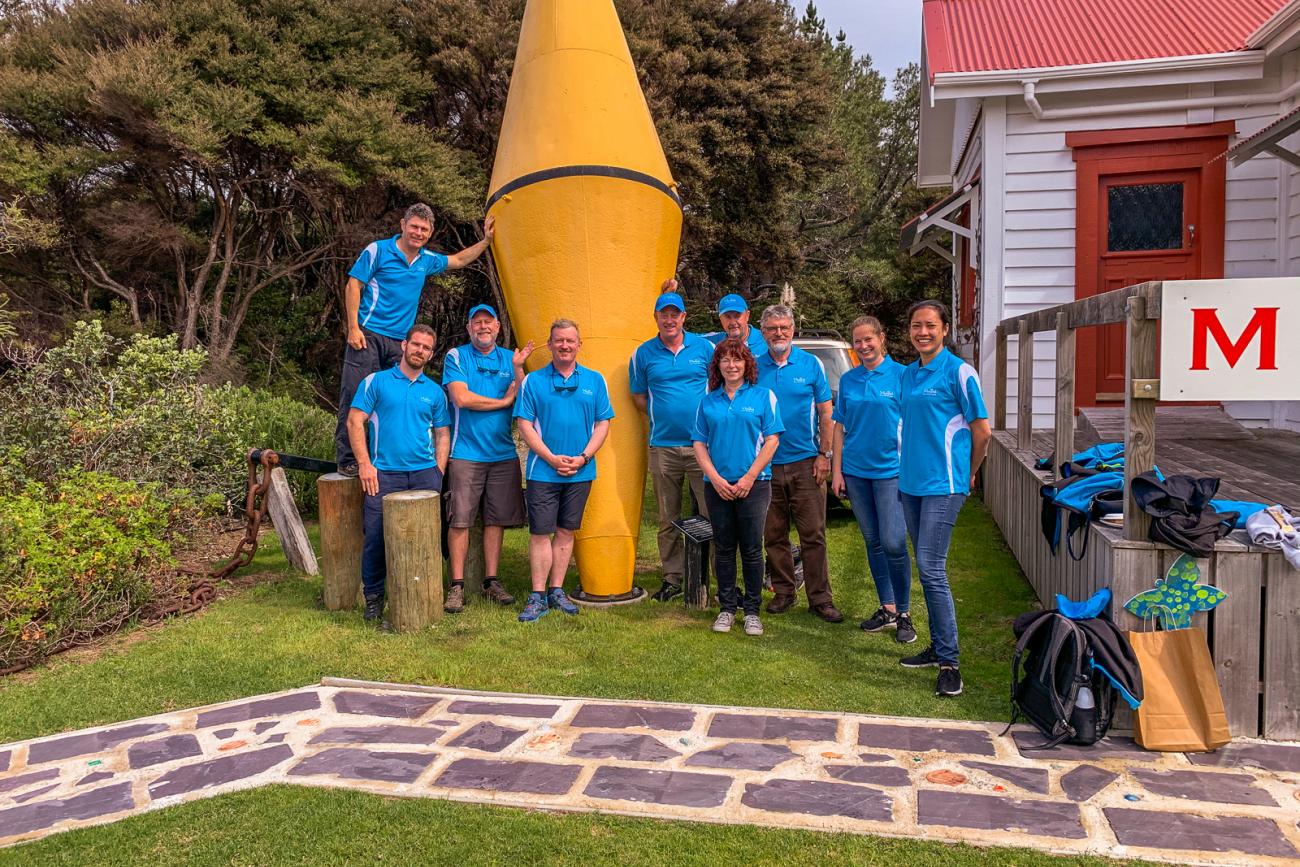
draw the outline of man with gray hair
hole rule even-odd
[[[840,623],[844,617],[832,602],[825,537],[826,513],[826,480],[830,476],[833,438],[831,390],[821,361],[814,355],[793,345],[795,315],[788,305],[767,306],[761,317],[761,328],[768,350],[757,358],[758,383],[774,392],[785,428],[771,466],[771,501],[767,514],[764,535],[774,594],[767,607],[768,613],[781,614],[794,605],[797,590],[790,538],[791,523],[798,532],[804,570],[805,588],[811,612],[825,622]]]
[[[347,416],[359,383],[372,373],[392,367],[402,358],[401,344],[414,323],[425,280],[444,271],[464,268],[473,262],[487,249],[494,235],[494,217],[488,216],[484,223],[482,240],[450,256],[424,249],[433,232],[434,219],[432,210],[427,204],[417,203],[408,207],[400,223],[400,232],[392,237],[374,241],[363,250],[349,272],[345,293],[344,323],[347,330],[347,344],[342,368],[336,438],[336,458],[340,472],[350,475],[357,474],[357,460],[348,437]]]

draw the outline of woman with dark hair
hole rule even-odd
[[[936,695],[957,696],[964,689],[959,671],[958,634],[955,608],[946,573],[947,555],[957,516],[970,491],[986,453],[991,433],[976,370],[946,348],[951,322],[947,307],[938,301],[928,300],[913,304],[907,315],[910,339],[920,358],[903,371],[899,490],[904,516],[912,542],[928,611],[931,642],[921,653],[899,660],[906,668],[938,667]]]
[[[899,644],[917,640],[910,613],[911,567],[898,491],[901,410],[901,377],[906,368],[888,355],[884,330],[878,318],[863,315],[851,323],[851,344],[861,363],[841,376],[833,417],[835,421],[832,488],[837,496],[848,498],[865,543],[870,572],[877,591],[879,609],[859,626],[869,633],[892,629]]]
[[[709,389],[698,406],[692,435],[694,452],[706,479],[705,500],[713,530],[714,562],[721,611],[711,627],[716,632],[730,632],[739,604],[743,604],[745,634],[755,636],[764,634],[759,614],[763,572],[763,535],[766,513],[771,498],[769,465],[778,445],[778,436],[784,429],[773,392],[757,384],[757,364],[747,345],[731,337],[721,342],[713,353],[708,372]],[[744,599],[738,599],[736,580],[736,552],[740,550],[744,587]]]

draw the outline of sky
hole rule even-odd
[[[815,0],[819,15],[826,21],[827,29],[833,37],[840,28],[845,32],[849,42],[858,54],[868,53],[872,58],[874,67],[891,79],[897,69],[920,59],[921,0]],[[791,0],[797,14],[802,14],[808,0]]]

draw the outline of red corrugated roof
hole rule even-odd
[[[1040,68],[1222,53],[1242,50],[1251,34],[1287,4],[1288,0],[924,0],[923,19],[930,76],[943,73]]]

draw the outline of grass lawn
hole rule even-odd
[[[112,639],[93,653],[68,655],[0,684],[0,743],[309,684],[328,676],[506,691],[991,720],[1006,718],[1012,618],[1034,606],[1033,595],[983,505],[973,499],[960,516],[949,563],[961,634],[966,695],[942,701],[933,695],[934,670],[906,671],[896,660],[924,645],[924,600],[915,584],[913,608],[921,640],[905,649],[888,634],[865,635],[855,625],[876,608],[858,528],[849,514],[833,515],[828,533],[836,601],[849,618],[843,625],[825,624],[808,613],[804,601],[784,616],[764,615],[765,637],[711,634],[712,614],[646,602],[567,617],[554,613],[528,626],[515,622],[515,613],[474,598],[466,610],[417,635],[386,635],[364,626],[359,612],[327,613],[319,604],[320,583],[289,571],[275,543],[265,546],[249,570],[276,576],[193,615]],[[196,803],[10,850],[8,857],[67,863],[125,863],[175,858],[181,840],[194,863],[334,862],[408,859],[413,846],[432,862],[529,860],[586,861],[617,851],[621,861],[697,863],[731,857],[760,861],[885,863],[903,858],[916,863],[1039,863],[1039,856],[853,837],[585,816],[565,817],[429,801],[397,801],[354,793],[272,788]],[[518,596],[527,589],[523,530],[507,533],[502,580]],[[638,583],[658,587],[653,528],[646,522],[641,537]]]

